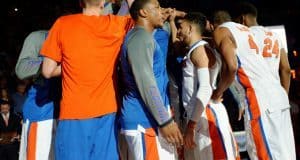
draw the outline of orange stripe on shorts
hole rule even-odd
[[[27,146],[27,159],[30,160],[35,160],[36,158],[36,144],[37,132],[37,128],[38,124],[35,122],[30,124],[28,139]]]
[[[214,159],[226,159],[227,157],[226,153],[223,147],[223,144],[222,139],[219,134],[219,132],[217,126],[215,117],[210,107],[207,107],[206,109],[206,113],[209,126],[209,130],[210,136],[212,143],[212,147],[213,155]]]
[[[144,135],[145,145],[146,149],[145,147],[146,152],[144,156],[145,158],[145,160],[159,160],[159,156],[157,146],[156,135],[156,131],[155,133],[154,129],[150,128],[148,129],[146,129],[146,133]]]
[[[267,145],[264,140],[262,128],[260,120],[261,115],[260,111],[260,107],[257,100],[256,96],[255,91],[252,86],[248,77],[242,68],[239,68],[238,71],[238,76],[240,80],[240,81],[246,88],[246,95],[248,100],[250,111],[249,110],[251,119],[250,121],[251,129],[253,137],[257,152],[258,159],[263,160],[268,160],[269,158],[268,150],[267,149]]]

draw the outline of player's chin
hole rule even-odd
[[[163,27],[164,24],[165,23],[161,22],[157,24],[157,27]]]

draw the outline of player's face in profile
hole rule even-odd
[[[151,23],[153,26],[158,27],[162,27],[164,22],[164,19],[162,14],[162,10],[158,1],[156,0],[152,0],[147,4],[146,9],[147,9],[149,13],[149,17],[148,19]]]
[[[179,40],[185,43],[187,43],[187,40],[190,34],[190,30],[191,26],[190,25],[187,21],[183,20],[179,20],[178,23],[177,32],[177,36]]]

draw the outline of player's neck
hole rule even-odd
[[[143,27],[144,29],[150,33],[152,33],[154,29],[154,27],[149,21],[142,19],[140,19],[136,21],[136,25],[139,26]]]
[[[258,21],[254,21],[252,24],[252,26],[257,26],[260,25],[256,22]]]
[[[249,27],[258,26],[258,25],[257,21],[251,21],[247,23],[242,23],[246,26]]]
[[[97,7],[86,7],[88,8],[83,8],[83,14],[89,16],[98,16],[103,15],[103,10],[104,12],[103,8]]]
[[[198,35],[193,35],[193,37],[192,35],[188,44],[189,46],[190,47],[196,43],[197,42],[201,40],[202,40],[202,36]]]

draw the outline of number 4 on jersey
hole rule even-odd
[[[250,35],[248,35],[248,42],[251,49],[255,49],[257,54],[259,53],[259,50],[257,45],[253,39],[254,38]]]

